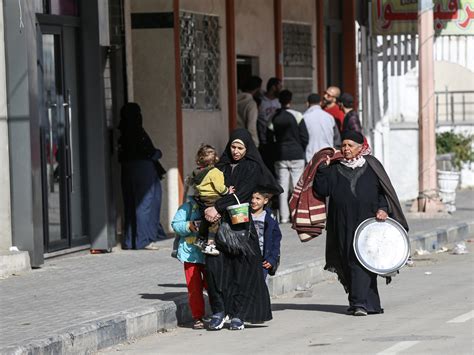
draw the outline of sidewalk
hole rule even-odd
[[[0,280],[0,354],[45,353],[56,353],[63,354],[91,352],[125,341],[175,327],[177,323],[190,320],[184,274],[181,264],[170,256],[172,243],[171,239],[161,242],[163,249],[156,251],[115,251],[109,254],[89,255],[78,255],[48,260],[43,267],[21,275]],[[269,292],[274,296],[333,277],[333,274],[323,271],[325,235],[307,243],[302,244],[289,225],[283,225],[282,258],[279,273],[269,281]],[[420,247],[432,251],[456,240],[465,239],[474,234],[474,190],[458,191],[457,211],[453,215],[436,219],[429,219],[408,215],[413,250]]]

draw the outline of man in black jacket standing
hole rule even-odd
[[[269,123],[268,130],[268,142],[273,142],[274,150],[276,158],[275,165],[275,169],[279,184],[283,187],[284,191],[279,197],[279,201],[280,223],[288,223],[290,220],[290,216],[288,204],[288,198],[290,187],[290,175],[291,177],[291,190],[295,187],[304,169],[305,163],[305,151],[309,138],[308,132],[302,114],[294,110],[290,109],[292,98],[292,93],[288,90],[284,90],[280,92],[279,99],[281,107],[275,114]]]

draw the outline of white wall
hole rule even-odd
[[[374,154],[381,159],[391,178],[395,188],[401,200],[415,199],[418,195],[418,160],[419,156],[418,137],[418,65],[401,75],[388,76],[385,94],[388,99],[388,108],[384,111],[383,63],[379,62],[378,68],[379,88],[379,101],[382,112],[382,117],[390,132],[382,137],[379,133],[379,141],[374,146]],[[435,47],[434,76],[436,91],[443,91],[447,87],[449,91],[458,90],[474,90],[474,74],[471,61],[465,58],[472,58],[472,51],[465,50],[464,44],[474,43],[474,38],[460,39],[456,42],[452,39],[450,47],[448,38],[439,38]],[[438,126],[437,132],[453,129],[457,132],[469,133],[474,131],[474,115],[470,114],[471,122],[467,125],[448,125],[442,124]],[[466,101],[474,101],[474,95],[466,96]],[[467,110],[474,110],[472,104]],[[458,51],[465,54],[458,56]],[[455,47],[451,44],[459,42]]]

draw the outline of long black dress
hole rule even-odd
[[[252,222],[248,243],[253,252],[245,255],[227,252],[224,246],[219,245],[219,238],[217,237],[216,242],[221,255],[206,257],[206,275],[210,302],[213,313],[223,312],[227,315],[249,322],[260,322],[272,319],[271,307],[269,294],[263,276],[262,259],[258,242],[258,237]],[[238,197],[241,203],[250,202],[253,193],[259,187],[277,193],[281,193],[281,188],[265,167],[248,131],[244,129],[237,129],[232,133],[225,151],[217,167],[223,171],[225,179],[226,186],[234,186]],[[237,162],[232,160],[230,150],[230,143],[237,138],[244,142],[247,149],[246,156]],[[236,204],[235,198],[231,195],[226,195],[216,202],[215,207],[223,218],[227,218],[226,207]]]
[[[119,140],[119,160],[122,166],[121,173],[121,182],[124,205],[124,226],[123,249],[140,249],[157,240],[166,238],[166,234],[160,221],[162,190],[160,179],[159,160],[162,156],[162,152],[155,148],[150,138],[143,128],[140,107],[134,103],[126,103],[121,110],[121,120],[120,124],[121,136]]]
[[[388,204],[378,177],[367,161],[363,166],[353,169],[337,163],[328,166],[321,164],[316,175],[313,186],[315,193],[322,197],[329,197],[327,222],[326,259],[326,269],[337,273],[340,281],[348,294],[350,308],[361,307],[370,313],[383,313],[377,287],[377,275],[364,268],[357,259],[354,252],[353,241],[355,230],[361,222],[368,218],[375,217],[377,210],[381,209],[388,212]]]

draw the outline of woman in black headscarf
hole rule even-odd
[[[313,184],[313,191],[320,197],[329,197],[327,220],[326,259],[325,269],[337,273],[339,280],[348,294],[349,307],[348,312],[355,316],[383,313],[377,286],[377,275],[363,267],[357,258],[354,251],[353,242],[356,229],[364,220],[374,217],[380,221],[384,221],[388,217],[395,218],[408,232],[408,225],[399,202],[398,198],[389,178],[382,165],[376,158],[370,155],[370,149],[363,136],[360,132],[349,130],[342,133],[342,148],[343,160],[332,161],[329,157],[319,165]]]
[[[219,232],[216,241],[218,248],[221,252],[219,256],[210,256],[206,258],[206,272],[209,297],[213,314],[209,326],[209,330],[218,330],[222,328],[226,314],[231,318],[230,330],[239,330],[244,328],[244,321],[253,322],[260,322],[272,319],[268,289],[264,281],[262,269],[262,258],[259,247],[257,234],[251,222],[232,227],[247,231],[245,238],[239,239],[239,243],[244,244],[239,252],[229,248],[219,240]],[[241,203],[250,202],[252,195],[258,188],[277,195],[283,191],[265,165],[247,129],[236,129],[231,133],[229,141],[217,167],[224,173],[226,186],[235,186],[236,194]],[[205,218],[210,221],[214,221],[222,217],[223,221],[230,221],[226,208],[237,203],[234,195],[226,195],[216,201],[215,207],[210,207],[205,210]]]
[[[119,140],[119,160],[122,166],[122,190],[124,205],[124,212],[125,222],[123,244],[124,249],[157,249],[156,240],[167,237],[160,222],[160,213],[162,192],[160,178],[163,171],[159,161],[162,155],[161,151],[155,148],[150,138],[142,126],[142,118],[140,106],[135,103],[126,103],[121,110],[121,120],[119,126],[121,133]]]

